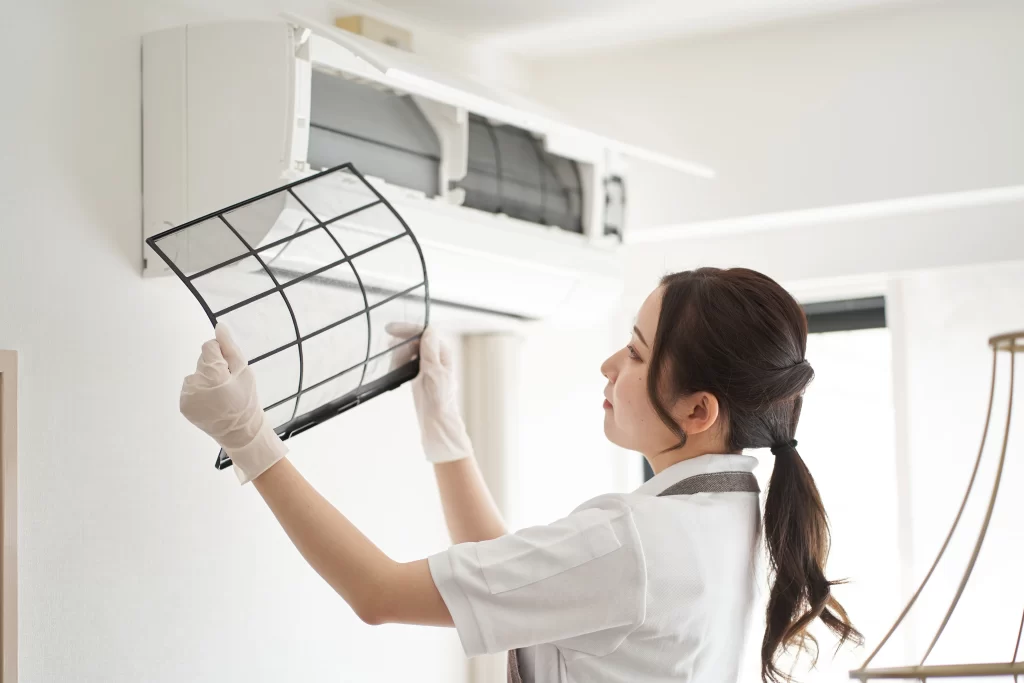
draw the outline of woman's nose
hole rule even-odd
[[[605,360],[600,369],[603,376],[610,381],[614,382],[615,374],[616,376],[614,361],[615,356],[614,355]]]

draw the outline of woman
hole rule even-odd
[[[806,320],[797,302],[772,279],[747,269],[705,269],[666,276],[640,308],[629,344],[605,361],[605,433],[614,444],[643,453],[656,475],[633,493],[604,495],[583,504],[564,520],[508,534],[482,479],[457,410],[447,354],[429,328],[420,341],[421,373],[412,386],[426,453],[434,464],[453,547],[420,562],[396,563],[381,552],[302,478],[285,456],[287,451],[263,417],[251,371],[222,326],[204,348],[195,374],[185,379],[180,410],[228,450],[242,483],[252,481],[304,557],[365,622],[455,626],[468,656],[509,650],[510,680],[543,683],[558,681],[735,681],[754,596],[754,569],[761,533],[754,460],[743,449],[771,447],[776,459],[765,503],[764,532],[773,578],[761,651],[761,676],[765,682],[787,679],[776,658],[786,646],[805,647],[808,625],[819,618],[843,641],[861,638],[830,591],[824,568],[829,542],[827,520],[814,481],[798,453],[794,439],[804,390],[814,375],[805,357]]]

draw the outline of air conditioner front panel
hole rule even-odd
[[[226,206],[225,196],[234,201],[273,189],[281,184],[281,174],[289,167],[291,137],[294,115],[294,73],[291,67],[294,42],[289,26],[265,22],[241,22],[235,23],[190,25],[187,32],[185,99],[187,106],[184,119],[187,164],[185,177],[190,180],[187,196],[189,217],[203,215]],[[230,159],[237,173],[222,173],[223,159]]]

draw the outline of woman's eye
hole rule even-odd
[[[635,348],[631,345],[627,345],[627,349],[629,354],[629,357],[634,360],[639,360],[640,358],[639,354],[636,352]]]

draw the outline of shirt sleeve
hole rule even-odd
[[[644,620],[646,605],[646,572],[641,545],[630,508],[624,503],[615,506],[583,509],[549,525],[533,527],[492,540],[459,544],[428,559],[431,575],[452,616],[467,657],[545,643],[559,645],[595,656],[613,651]]]

